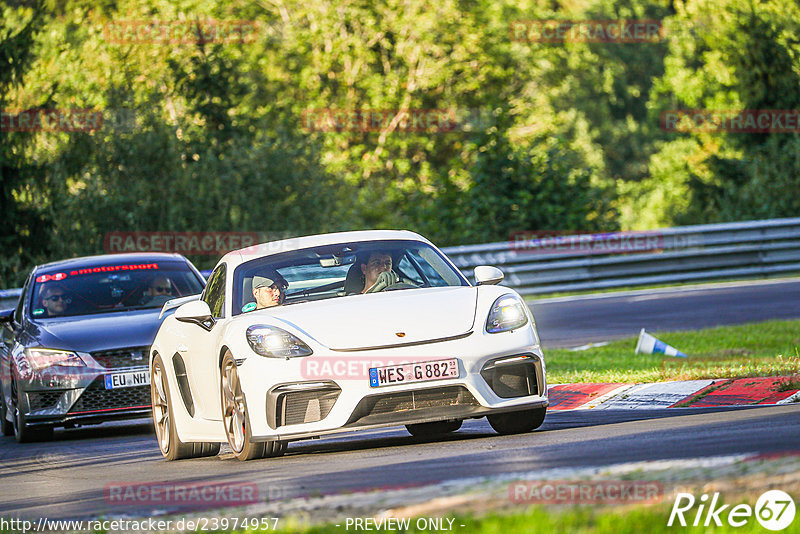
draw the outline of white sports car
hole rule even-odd
[[[532,314],[516,291],[496,285],[504,278],[501,270],[483,265],[475,269],[476,286],[471,285],[447,257],[425,238],[409,231],[359,231],[303,237],[264,244],[226,254],[215,267],[202,294],[167,302],[161,312],[177,307],[174,314],[164,320],[150,351],[151,391],[155,429],[162,454],[169,460],[218,454],[221,443],[227,442],[239,460],[282,455],[288,442],[341,432],[404,425],[412,435],[433,435],[456,431],[464,419],[487,416],[492,427],[501,434],[532,431],[543,423],[548,402],[543,355]]]

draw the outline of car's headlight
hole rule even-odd
[[[276,327],[264,325],[254,325],[249,327],[246,333],[247,340],[252,349],[258,354],[265,357],[284,358],[307,356],[313,352],[305,343],[292,334],[282,329]]]
[[[26,354],[33,370],[38,370],[57,365],[61,366],[80,367],[86,366],[85,362],[81,359],[79,355],[74,352],[54,349],[48,349],[30,348],[26,350]]]
[[[490,310],[486,323],[486,331],[490,333],[497,333],[517,329],[527,324],[528,318],[524,308],[525,304],[515,296],[510,294],[499,297],[493,304]]]

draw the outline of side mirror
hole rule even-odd
[[[498,268],[491,266],[478,266],[474,268],[474,274],[477,285],[495,285],[501,282],[504,278],[503,272]]]
[[[193,295],[172,299],[167,301],[162,307],[159,317],[160,320],[167,311],[177,308],[183,304],[193,301],[200,300],[202,294]]]
[[[204,301],[200,300],[195,300],[184,304],[176,309],[174,316],[178,321],[196,324],[210,331],[215,322],[208,304]]]
[[[0,311],[0,324],[9,324],[13,322],[13,317],[15,310],[14,308]]]

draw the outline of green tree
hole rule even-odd
[[[612,205],[614,191],[592,183],[592,170],[585,167],[576,153],[568,148],[562,140],[539,139],[523,147],[513,147],[505,134],[500,131],[488,135],[473,170],[474,182],[465,207],[471,218],[461,239],[468,242],[502,241],[512,238],[513,233],[520,231],[588,231],[616,229],[616,215]]]
[[[48,228],[52,219],[41,196],[46,193],[46,185],[41,178],[43,163],[30,160],[28,149],[36,137],[32,132],[14,131],[8,122],[4,121],[4,126],[0,130],[0,256],[4,259],[0,263],[0,287],[12,287],[23,282],[27,266],[42,260],[49,248],[50,236]],[[38,108],[47,108],[53,100],[45,96],[27,110],[9,109],[11,91],[24,83],[25,76],[35,58],[35,38],[44,25],[39,5],[30,8],[12,7],[3,4],[0,8],[0,112],[14,116],[21,111],[34,111]]]
[[[678,12],[670,24],[670,52],[665,62],[665,74],[655,85],[651,101],[651,120],[655,123],[660,112],[673,109],[742,110],[798,109],[800,105],[800,50],[796,36],[800,27],[800,7],[794,2],[783,0],[752,2],[748,0],[688,0],[677,4]],[[729,133],[690,131],[673,134],[651,161],[651,168],[673,168],[678,172],[669,179],[676,193],[672,197],[680,204],[659,205],[659,181],[644,185],[634,195],[643,211],[661,210],[664,215],[663,224],[686,224],[770,217],[795,216],[800,208],[800,184],[795,151],[798,145],[797,134],[773,133]]]

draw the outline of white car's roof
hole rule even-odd
[[[229,252],[218,263],[224,262],[228,264],[228,268],[235,268],[240,264],[256,258],[284,252],[312,247],[331,245],[340,243],[391,240],[411,240],[420,241],[433,245],[429,241],[417,233],[405,230],[368,230],[364,231],[357,231],[341,232],[298,237],[264,243]]]

